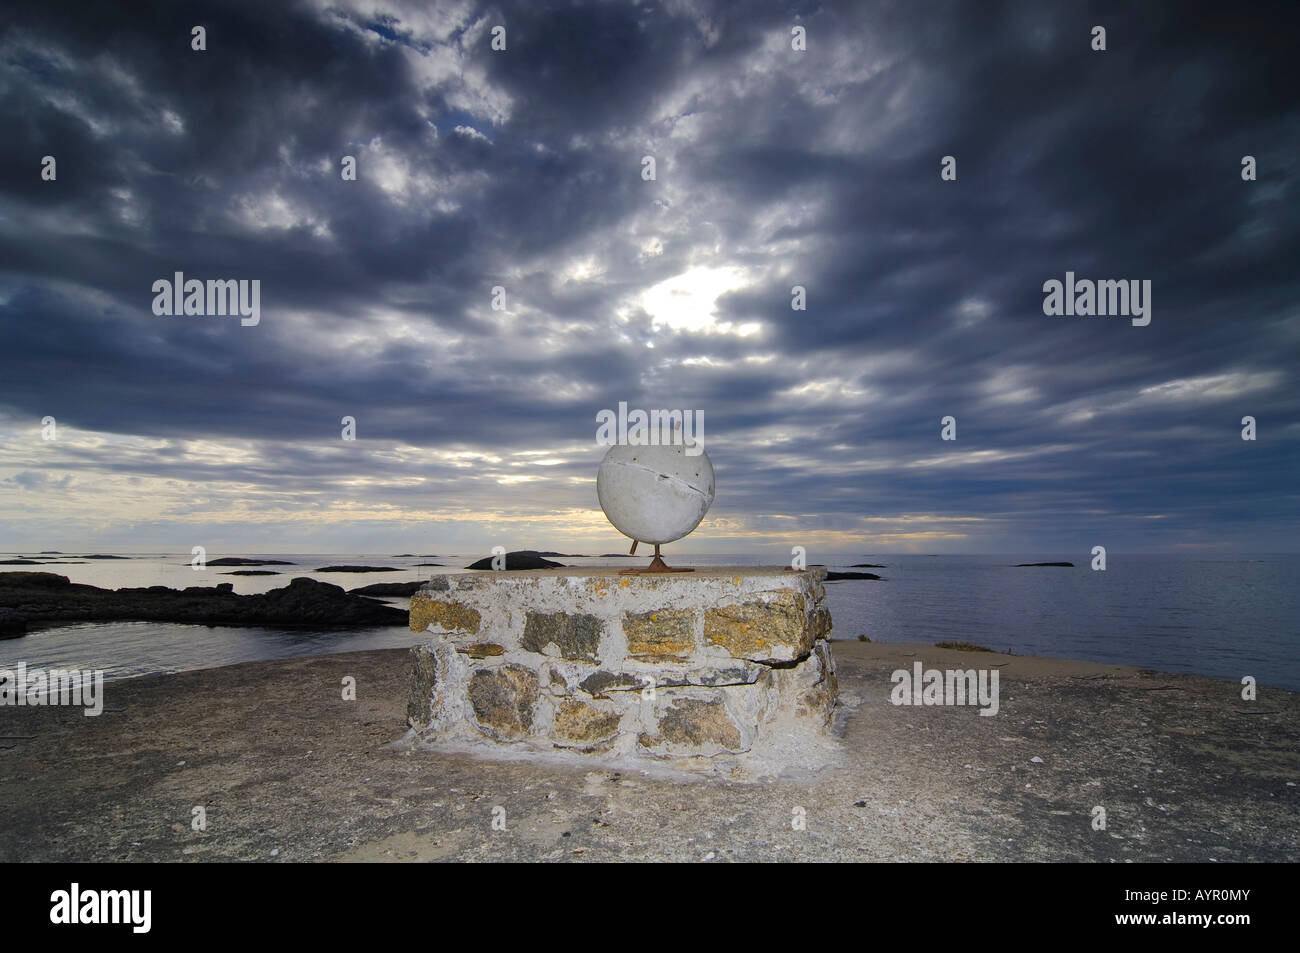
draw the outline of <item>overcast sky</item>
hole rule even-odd
[[[109,3],[6,5],[0,34],[0,550],[279,552],[486,552],[492,545],[597,553],[626,549],[596,503],[596,412],[608,407],[702,410],[718,496],[702,527],[668,552],[842,552],[1062,552],[1293,551],[1299,534],[1300,106],[1295,75],[1296,4],[1142,3],[1135,10],[1078,3],[445,3],[321,0],[304,3],[142,4],[130,19]],[[179,271],[188,278],[260,280],[262,318],[154,315],[152,283]],[[1151,319],[1044,315],[1043,283],[1076,277],[1151,281]],[[791,286],[806,287],[807,310],[791,310]],[[1242,181],[1244,155],[1256,157],[1257,181]],[[940,439],[945,415],[956,417],[956,441]],[[342,416],[356,418],[356,441],[342,440]],[[191,49],[193,26],[206,28],[206,51]],[[792,27],[806,28],[806,51],[792,50]],[[1245,415],[1257,419],[1257,440],[1241,439]],[[1106,51],[1093,51],[1093,26],[1106,27]],[[505,51],[491,49],[493,26],[505,26]],[[41,179],[45,155],[56,157],[56,180]],[[492,310],[492,287],[505,287],[505,311]],[[346,155],[356,157],[356,181],[340,176]],[[956,181],[939,176],[947,155],[956,158]]]

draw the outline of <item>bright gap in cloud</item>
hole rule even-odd
[[[640,295],[639,304],[652,318],[652,331],[664,329],[713,334],[732,334],[744,338],[758,332],[761,326],[756,322],[736,323],[718,320],[714,314],[717,299],[723,294],[746,287],[749,279],[747,269],[735,266],[706,267],[698,266],[651,287]]]

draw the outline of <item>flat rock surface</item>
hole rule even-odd
[[[932,646],[836,641],[833,646],[845,710],[839,760],[811,776],[744,783],[644,771],[644,767],[580,761],[495,761],[404,747],[410,654],[388,650],[263,662],[107,683],[104,715],[86,718],[78,708],[0,708],[0,735],[31,738],[0,738],[0,861],[221,860],[867,860],[1294,861],[1300,858],[1299,754],[1300,696],[1262,686],[1257,702],[1243,702],[1233,682],[1076,662],[940,650]],[[1000,714],[981,718],[977,708],[893,706],[890,673],[917,660],[929,668],[1000,667]],[[206,807],[207,830],[191,830],[192,807]],[[345,676],[357,679],[357,701],[340,697]],[[1106,830],[1092,830],[1093,807],[1107,809]],[[506,831],[492,829],[493,807],[505,808]],[[806,818],[806,830],[791,829],[798,808]]]

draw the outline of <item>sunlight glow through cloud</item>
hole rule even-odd
[[[733,334],[739,337],[747,337],[759,332],[762,326],[755,322],[736,323],[718,320],[715,313],[717,299],[725,293],[745,288],[750,280],[746,269],[736,266],[696,267],[650,287],[640,297],[640,305],[651,317],[653,330],[665,329],[713,334]]]

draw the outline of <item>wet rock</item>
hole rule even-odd
[[[268,622],[286,625],[338,628],[380,624],[399,625],[407,621],[406,613],[399,609],[346,593],[341,587],[304,577],[293,578],[287,587],[273,589],[260,595],[242,596],[231,594],[228,598],[253,600],[253,612]]]

